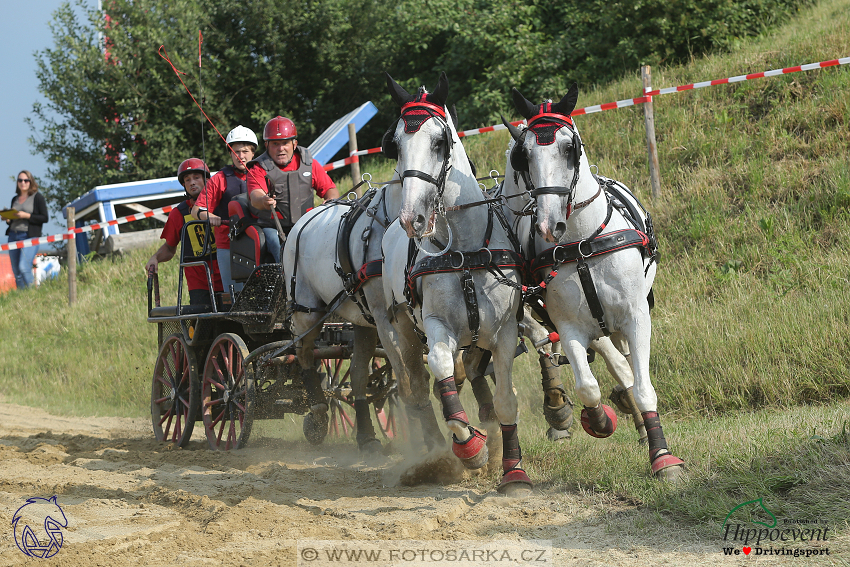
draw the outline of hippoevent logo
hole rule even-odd
[[[828,541],[829,526],[817,519],[788,519],[778,520],[776,515],[764,505],[762,498],[744,502],[733,508],[725,518],[722,529],[723,543],[722,551],[724,555],[781,555],[797,557],[810,557],[820,555],[829,555],[829,549],[822,544]],[[744,510],[754,518],[745,524],[730,519],[738,510]]]
[[[49,558],[57,554],[63,544],[62,528],[68,527],[68,521],[54,494],[50,499],[35,497],[31,498],[15,512],[12,521],[15,540],[18,547],[25,555],[40,558]]]

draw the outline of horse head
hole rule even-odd
[[[381,147],[387,157],[398,159],[398,168],[402,184],[402,194],[399,221],[409,237],[429,237],[434,234],[437,214],[442,212],[442,199],[452,160],[452,148],[457,137],[450,114],[446,110],[445,104],[448,93],[448,83],[445,73],[441,73],[435,92],[430,93],[423,87],[413,96],[400,86],[387,74],[387,84],[391,96],[401,109],[401,116],[386,133]]]
[[[536,105],[527,100],[516,88],[512,89],[513,101],[517,111],[528,121],[528,128],[522,131],[506,123],[516,143],[510,155],[511,166],[523,175],[537,202],[537,231],[547,242],[558,242],[566,231],[566,223],[571,214],[580,174],[586,179],[592,179],[587,161],[583,157],[581,138],[570,116],[576,104],[578,96],[578,86],[573,84],[568,93],[556,104],[549,101]]]

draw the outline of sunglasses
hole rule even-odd
[[[29,183],[32,181],[29,179],[23,179],[19,178],[18,177],[17,182],[22,183]]]

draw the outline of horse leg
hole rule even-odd
[[[493,362],[496,379],[495,408],[499,421],[502,435],[503,453],[502,459],[503,477],[497,489],[500,493],[513,497],[528,493],[534,485],[522,467],[522,457],[517,428],[518,416],[518,406],[512,383],[512,368],[516,337],[515,331],[506,324],[501,331],[496,347],[493,351]]]
[[[650,462],[653,475],[662,480],[674,481],[680,478],[684,470],[684,461],[673,455],[668,447],[657,410],[657,397],[649,375],[650,342],[651,326],[647,307],[644,312],[638,311],[633,322],[624,332],[628,339],[632,354],[632,367],[635,380],[634,389],[635,402],[641,413],[648,437]]]
[[[617,333],[610,338],[602,337],[591,342],[590,347],[602,356],[609,372],[618,382],[610,394],[609,399],[625,414],[632,416],[635,428],[639,436],[639,443],[643,444],[647,442],[646,430],[639,410],[634,399],[633,390],[634,379],[631,368],[631,356],[628,352],[628,344],[620,333]]]
[[[304,420],[304,431],[305,435],[311,443],[318,444],[323,440],[327,433],[329,421],[328,412],[329,406],[321,385],[322,377],[317,368],[313,350],[316,339],[321,331],[321,328],[316,328],[304,337],[296,346],[296,356],[302,368],[302,379],[306,394],[306,398],[309,411]],[[294,325],[293,328],[306,328],[299,325]],[[315,317],[313,323],[319,318]]]
[[[616,414],[612,408],[601,403],[601,396],[598,383],[592,373],[587,358],[586,342],[573,339],[569,339],[566,343],[562,341],[565,353],[568,358],[576,379],[576,392],[584,407],[581,413],[581,423],[584,430],[593,437],[600,438],[608,437],[615,431],[617,422]]]
[[[364,288],[369,305],[373,306],[372,312],[382,346],[386,351],[395,375],[399,383],[399,393],[414,429],[421,429],[426,447],[428,451],[444,445],[445,439],[441,433],[430,397],[430,376],[423,362],[423,346],[413,327],[412,322],[406,313],[398,313],[394,323],[390,323],[386,310],[378,307],[384,305],[384,297],[380,286],[368,282]],[[373,291],[382,295],[371,295]]]
[[[564,386],[560,378],[560,370],[551,356],[551,342],[538,350],[542,381],[543,397],[543,414],[550,427],[547,431],[547,438],[551,441],[569,439],[571,435],[569,430],[573,422],[573,403],[568,397]],[[525,335],[531,340],[533,344],[537,344],[547,337],[548,333],[545,328],[534,319],[527,308],[524,309],[522,322]]]
[[[447,331],[433,319],[425,320],[426,334],[429,338],[428,364],[437,382],[444,418],[449,428],[453,433],[453,451],[467,469],[478,469],[487,464],[488,452],[486,445],[486,435],[469,425],[469,420],[459,398],[454,378],[454,364],[457,341],[449,336]]]
[[[491,359],[491,352],[477,347],[467,349],[462,355],[462,368],[465,374],[470,380],[474,396],[478,404],[478,419],[483,424],[496,422],[497,418],[494,410],[493,395],[484,373]],[[456,364],[456,376],[460,370]]]
[[[354,399],[354,404],[358,446],[361,451],[374,453],[380,451],[381,443],[376,437],[369,411],[369,406],[366,395],[367,382],[371,369],[371,363],[377,344],[378,337],[376,329],[369,327],[355,326],[354,343],[354,348],[350,363],[352,392]]]

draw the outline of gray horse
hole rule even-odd
[[[422,89],[412,96],[387,75],[388,88],[393,99],[401,108],[401,118],[385,138],[384,151],[395,149],[402,183],[400,218],[389,227],[382,244],[385,259],[383,280],[387,303],[393,307],[396,329],[419,327],[427,338],[429,366],[437,381],[445,421],[453,434],[453,451],[467,468],[478,468],[487,463],[486,433],[472,427],[458,397],[455,381],[455,360],[461,346],[476,346],[491,352],[496,383],[494,405],[501,427],[503,446],[503,477],[498,490],[510,494],[527,490],[533,485],[523,469],[517,431],[517,401],[513,390],[511,372],[518,337],[517,316],[521,309],[518,285],[523,261],[514,250],[508,231],[494,219],[494,208],[477,204],[483,197],[445,104],[448,93],[448,81],[443,73],[433,94]],[[407,309],[394,309],[406,304]]]
[[[657,265],[655,243],[647,217],[630,213],[628,204],[610,197],[599,179],[592,174],[578,131],[570,116],[579,96],[575,84],[561,101],[533,105],[514,88],[513,95],[517,111],[528,120],[528,129],[522,132],[511,126],[511,135],[517,142],[510,155],[512,168],[524,173],[537,204],[536,232],[541,236],[534,265],[546,285],[540,291],[575,375],[577,395],[583,404],[582,425],[587,432],[597,438],[612,435],[617,418],[612,409],[602,404],[599,388],[586,359],[587,346],[604,336],[609,336],[629,354],[634,383],[634,398],[647,431],[651,469],[658,478],[675,479],[681,475],[684,462],[669,451],[657,411],[657,398],[649,376],[652,286]]]

